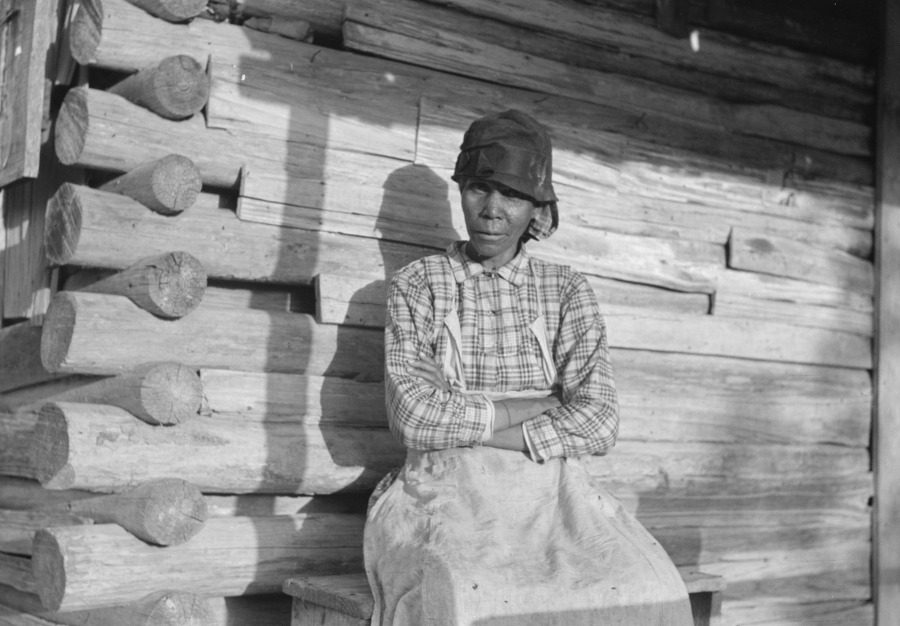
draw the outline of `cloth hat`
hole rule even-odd
[[[518,110],[510,110],[486,116],[473,122],[464,136],[452,179],[458,183],[467,178],[479,178],[496,181],[531,198],[541,209],[530,225],[527,235],[536,239],[542,239],[550,236],[558,226],[557,198],[552,185],[552,148],[550,138],[545,128],[530,116]]]

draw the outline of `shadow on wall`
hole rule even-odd
[[[410,236],[401,234],[409,221],[433,225],[435,233],[427,243],[435,246],[437,252],[449,246],[454,239],[450,237],[442,240],[443,225],[450,224],[452,217],[447,183],[430,168],[416,165],[406,165],[392,172],[383,185],[383,196],[375,228],[382,259],[371,259],[371,264],[386,267],[386,280],[372,281],[356,290],[349,298],[348,325],[337,326],[337,355],[355,354],[359,349],[356,342],[357,330],[351,326],[360,322],[354,313],[358,311],[370,318],[375,311],[380,318],[376,322],[369,320],[366,325],[377,323],[375,332],[381,333],[384,324],[383,309],[391,274],[398,268],[391,267],[391,255],[387,248],[393,245],[391,240],[402,239],[411,244]],[[381,478],[406,458],[403,449],[386,429],[387,419],[384,411],[383,376],[374,378],[381,391],[379,413],[382,428],[366,433],[363,429],[372,427],[371,420],[343,428],[326,425],[321,426],[321,434],[332,461],[337,467],[357,467],[360,459],[367,459],[368,465],[362,468],[358,478],[340,491],[351,493],[369,493]],[[341,382],[327,376],[323,382],[321,401],[323,415],[340,415],[345,404],[339,396]],[[422,189],[428,190],[428,202],[423,200],[420,213],[408,216],[406,220],[398,216],[398,208],[408,205],[409,199],[421,194]],[[361,382],[371,382],[373,377],[362,375],[355,378]],[[381,303],[372,306],[373,296]]]
[[[383,346],[383,319],[379,328],[365,328],[348,324],[318,328],[326,332],[335,331],[336,357],[323,371],[309,371],[313,375],[324,374],[321,389],[317,384],[294,390],[300,398],[308,394],[318,394],[325,420],[305,426],[307,445],[302,449],[288,450],[278,433],[281,429],[274,422],[265,428],[268,454],[266,473],[283,483],[279,495],[308,495],[300,484],[285,484],[284,476],[304,476],[307,472],[322,475],[324,466],[349,479],[337,494],[318,497],[312,502],[298,501],[292,512],[338,511],[343,512],[363,512],[369,494],[379,480],[404,459],[403,451],[388,432],[385,417],[378,428],[373,428],[371,423],[362,424],[347,408],[347,399],[341,396],[351,372],[347,370],[348,356],[360,355],[360,363],[374,363],[371,353],[373,345]],[[397,161],[400,167],[385,180],[381,209],[374,225],[372,237],[378,237],[379,258],[346,259],[348,265],[358,264],[370,277],[373,269],[383,267],[387,276],[400,267],[399,259],[411,260],[417,252],[428,253],[421,242],[406,240],[411,246],[398,245],[396,233],[403,231],[403,220],[396,217],[397,204],[406,204],[424,188],[429,188],[429,205],[417,218],[428,215],[428,221],[443,221],[436,214],[444,213],[449,222],[448,184],[431,170]],[[302,174],[285,168],[281,173],[285,175],[284,202],[302,206],[310,182],[326,181],[330,185],[340,185],[340,181],[328,180],[326,152],[320,148],[295,141],[280,141],[278,145],[286,164],[302,164]],[[309,102],[290,104],[288,134],[292,137],[307,136],[329,138],[328,110],[319,110],[323,115],[308,115]],[[273,273],[283,275],[286,268],[298,266],[294,255],[302,253],[312,269],[321,266],[316,240],[324,237],[319,233],[303,251],[294,246],[282,245]],[[254,494],[238,498],[237,510],[262,516],[283,513],[272,498],[262,507]],[[362,304],[376,291],[384,298],[384,281],[371,281],[352,294],[351,304]],[[299,46],[296,60],[284,59],[283,39],[269,54],[282,65],[315,63]],[[381,373],[357,373],[356,379],[380,388],[379,410],[384,417],[383,386]],[[283,350],[284,337],[269,338],[267,371],[279,371],[274,355]],[[264,52],[272,37],[245,30],[257,51]],[[272,556],[265,551],[266,539],[260,528],[258,539],[261,551],[258,560],[261,570]],[[259,62],[257,56],[239,69],[243,73],[257,71]],[[312,284],[287,285],[308,295],[313,292]],[[260,98],[264,91],[244,88],[244,98]],[[361,569],[362,549],[358,562],[343,563],[349,572]],[[450,243],[449,239],[433,247],[434,253]],[[264,294],[250,305],[263,307]],[[308,315],[314,307],[308,302],[302,307]],[[308,362],[297,367],[304,371],[315,364]],[[383,118],[368,120],[370,124],[383,123]],[[273,97],[273,103],[284,106],[286,102]],[[359,468],[360,459],[367,459],[367,466]],[[310,315],[310,328],[318,327]],[[305,342],[305,338],[295,338],[298,344]],[[324,128],[311,127],[317,123],[324,124]],[[383,353],[378,360],[383,364]]]

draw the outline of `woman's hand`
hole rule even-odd
[[[444,375],[442,369],[433,358],[426,356],[420,356],[418,359],[407,362],[407,372],[412,375],[417,376],[438,390],[447,391],[451,390],[451,385]]]

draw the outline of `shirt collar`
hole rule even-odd
[[[459,241],[452,244],[447,250],[447,254],[453,276],[457,283],[461,283],[482,273],[486,273],[484,266],[468,257],[465,252],[466,241]],[[493,272],[515,286],[520,286],[526,278],[529,258],[524,243],[514,258]]]

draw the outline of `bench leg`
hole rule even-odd
[[[722,596],[721,592],[696,592],[690,594],[690,600],[694,624],[694,626],[720,626],[721,622],[721,608]]]
[[[370,620],[356,618],[334,610],[305,602],[295,597],[292,604],[292,615],[291,626],[370,626]]]

